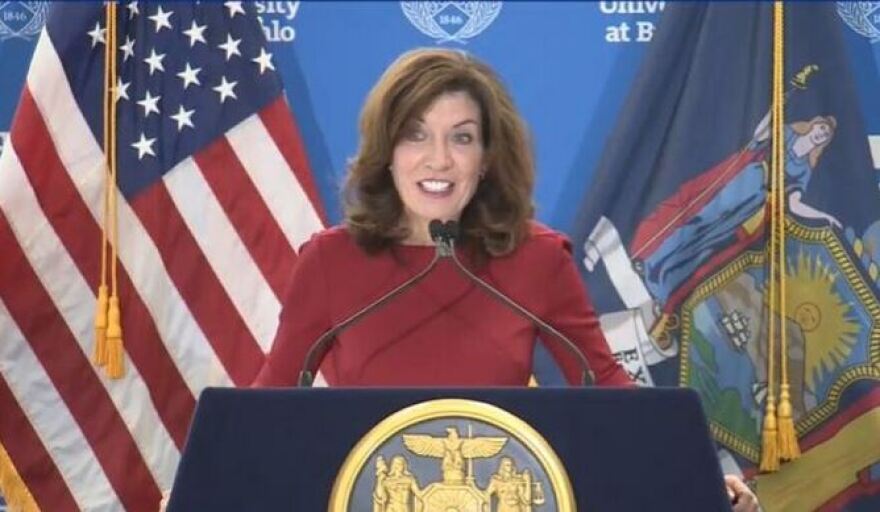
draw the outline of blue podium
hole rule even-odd
[[[169,503],[168,511],[320,511],[435,510],[441,497],[451,503],[452,489],[464,500],[467,489],[474,510],[496,511],[501,500],[521,500],[523,511],[719,511],[730,510],[715,450],[697,395],[688,389],[516,388],[463,389],[206,389],[201,395]],[[488,407],[490,424],[495,413],[516,419],[506,434],[488,427],[466,414],[436,419],[405,430],[387,420],[406,409],[425,419],[424,406],[439,401]],[[537,434],[566,473],[574,506],[566,506],[564,486],[554,488],[552,472],[543,471],[540,463],[516,463],[516,440]],[[385,425],[386,440],[368,440],[378,425]],[[352,484],[348,498],[340,501],[341,481]],[[362,463],[352,471],[353,454],[366,454]],[[445,510],[467,510],[463,505],[449,506]],[[532,434],[519,436],[517,424]],[[396,508],[386,504],[401,499]]]

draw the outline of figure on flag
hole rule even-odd
[[[742,150],[695,178],[683,184],[676,194],[660,204],[638,227],[630,245],[635,267],[643,275],[646,286],[663,312],[650,330],[661,349],[673,344],[668,331],[679,324],[673,317],[682,300],[699,282],[763,235],[765,227],[768,180],[766,156],[770,117],[769,112],[756,129],[753,138]],[[789,211],[803,218],[823,220],[839,228],[841,224],[835,217],[805,203],[802,198],[822,153],[832,140],[837,123],[833,116],[817,116],[808,121],[793,123],[785,127],[786,153],[786,188]]]

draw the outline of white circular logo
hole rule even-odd
[[[12,38],[30,39],[39,34],[45,24],[48,7],[48,2],[0,2],[0,41]]]
[[[863,36],[870,38],[873,43],[880,41],[880,1],[864,2],[847,2],[841,1],[837,3],[837,11],[840,16],[854,31]]]
[[[500,13],[502,6],[502,2],[457,2],[453,1],[441,2],[430,2],[412,1],[410,2],[401,2],[401,7],[404,14],[415,27],[426,35],[435,39],[437,43],[453,42],[465,43],[467,39],[474,37],[484,31],[495,19]]]

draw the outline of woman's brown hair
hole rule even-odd
[[[360,144],[357,155],[352,159],[344,187],[343,202],[347,227],[359,245],[372,254],[404,239],[409,234],[402,219],[403,206],[389,169],[394,148],[409,122],[423,114],[437,97],[445,93],[466,92],[480,106],[486,172],[473,197],[462,213],[460,225],[464,243],[486,254],[495,256],[510,253],[527,236],[529,221],[535,213],[531,198],[534,179],[533,156],[526,128],[508,93],[491,68],[466,53],[442,49],[418,49],[403,54],[388,68],[368,95],[360,118]]]

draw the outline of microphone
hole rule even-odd
[[[314,374],[318,363],[326,351],[339,334],[372,312],[390,301],[423,279],[437,264],[440,258],[449,256],[452,250],[449,244],[445,242],[450,234],[441,221],[435,219],[429,223],[429,232],[436,245],[436,251],[433,258],[423,270],[374,301],[368,304],[341,322],[326,331],[314,341],[305,356],[303,365],[298,378],[298,387],[311,387],[314,381]]]
[[[484,290],[508,307],[529,320],[543,332],[554,336],[578,361],[581,367],[581,385],[585,387],[593,384],[595,380],[594,375],[584,354],[569,338],[552,326],[516,302],[511,298],[474,274],[461,263],[454,252],[455,241],[459,233],[458,223],[454,221],[448,221],[436,230],[438,237],[438,245],[443,244],[448,246],[443,253],[451,258],[459,272],[474,282]],[[438,254],[442,252],[438,249]]]

